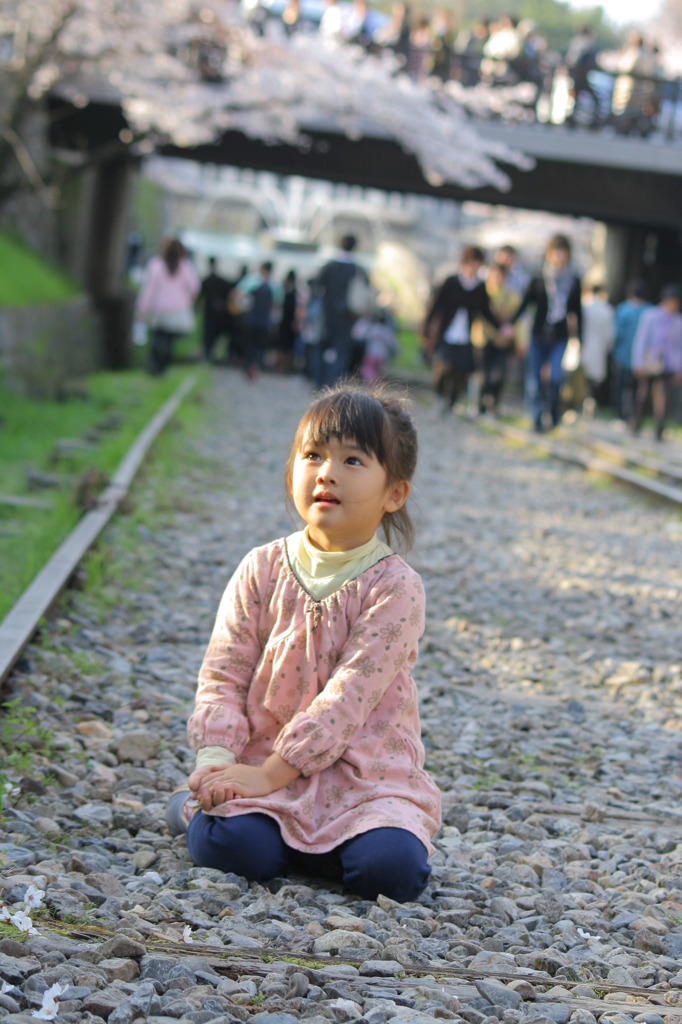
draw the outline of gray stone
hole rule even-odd
[[[490,902],[490,909],[493,914],[505,918],[510,922],[515,921],[519,915],[519,909],[516,903],[511,899],[504,897],[493,897]]]
[[[89,803],[77,808],[74,812],[74,817],[80,821],[95,825],[103,825],[110,828],[113,819],[113,815],[111,807],[101,804]]]
[[[380,950],[384,949],[382,943],[362,933],[340,929],[335,929],[314,940],[313,950],[315,954],[326,953],[336,953],[343,949],[366,949]]]
[[[23,868],[35,863],[36,858],[34,853],[30,850],[10,843],[0,843],[0,865],[4,865],[9,864],[16,868]]]
[[[536,1000],[536,991],[534,986],[528,981],[521,979],[516,979],[511,981],[510,981],[506,987],[510,990],[517,993],[522,1001],[526,1002]]]
[[[157,733],[146,730],[137,730],[126,733],[119,738],[116,744],[116,749],[119,759],[123,762],[144,763],[155,757],[160,745],[160,739]]]
[[[597,1017],[587,1009],[579,1008],[574,1010],[570,1018],[571,1024],[596,1024]]]
[[[127,982],[134,980],[140,973],[140,968],[138,962],[132,959],[116,957],[100,960],[98,963],[98,969],[104,973],[107,981],[112,982],[116,980]]]
[[[392,977],[394,976],[399,977],[404,975],[404,969],[402,965],[396,961],[386,960],[367,960],[362,963],[359,968],[359,974],[363,976]]]
[[[674,959],[682,959],[682,932],[673,932],[662,937],[662,941],[668,956]]]
[[[522,1001],[522,995],[516,991],[496,981],[479,979],[474,979],[474,985],[479,992],[491,1005],[503,1007],[505,1009],[518,1009]]]
[[[468,965],[470,970],[486,972],[509,973],[516,973],[516,964],[514,956],[508,953],[498,952],[481,951],[474,956]]]
[[[626,969],[622,967],[614,967],[609,970],[607,977],[608,980],[611,984],[627,988],[636,986],[636,982],[632,974]]]
[[[7,994],[0,993],[0,1009],[5,1010],[9,1014],[18,1014],[20,1011],[20,1006],[14,999]]]
[[[575,1008],[570,1003],[558,1002],[548,1002],[542,1004],[542,1010],[543,1014],[556,1024],[567,1024]]]
[[[307,976],[298,970],[289,977],[289,986],[286,994],[287,998],[305,998],[310,988],[310,982]]]
[[[139,960],[145,955],[146,951],[144,945],[139,942],[124,935],[117,935],[103,943],[99,950],[103,959],[118,958]]]
[[[144,980],[152,980],[161,982],[163,985],[167,985],[174,972],[177,978],[177,970],[185,971],[192,976],[192,980],[196,977],[194,971],[189,970],[178,964],[175,958],[165,956],[149,955],[143,955],[140,961],[140,977]]]
[[[93,988],[81,985],[68,985],[61,995],[60,998],[60,1002],[81,1001],[88,997],[92,993],[92,989]]]
[[[110,987],[103,990],[94,992],[84,1000],[81,1006],[81,1010],[109,1020],[113,1011],[127,1002],[127,994],[122,990],[114,987]]]

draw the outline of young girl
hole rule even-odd
[[[227,586],[200,674],[195,707],[187,731],[198,762],[186,789],[171,796],[166,820],[174,835],[187,830],[188,849],[195,863],[262,880],[296,871],[310,875],[338,875],[349,890],[369,900],[382,893],[400,901],[416,899],[428,882],[430,841],[440,824],[440,792],[425,771],[415,684],[410,674],[424,626],[424,594],[420,577],[375,534],[381,524],[387,541],[394,530],[409,543],[414,531],[405,505],[416,463],[417,436],[404,402],[395,396],[344,385],[322,394],[305,413],[295,434],[286,469],[287,492],[306,529],[249,552]]]

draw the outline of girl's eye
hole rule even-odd
[[[362,465],[361,460],[356,456],[351,456],[346,459],[346,463],[353,466],[358,465],[358,466]]]
[[[316,452],[312,451],[307,451],[303,453],[303,457],[305,461],[315,461],[319,460],[319,456]]]

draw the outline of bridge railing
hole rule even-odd
[[[498,61],[461,55],[453,60],[450,77],[439,84],[480,117],[602,130],[606,133],[670,142],[682,142],[682,79],[606,70],[596,66],[586,69],[571,69],[564,64],[544,65],[526,60]],[[500,102],[475,102],[476,94],[483,90],[491,90],[500,94]]]
[[[454,47],[443,46],[436,53],[431,46],[412,48],[410,42],[380,44],[376,35],[364,30],[345,42],[358,46],[379,57],[390,54],[397,74],[406,74],[450,94],[476,118],[554,126],[580,127],[612,134],[664,142],[682,143],[682,79],[640,74],[636,71],[612,70],[599,65],[597,56],[568,67],[557,54],[535,53],[521,49],[515,56],[500,60],[477,53],[457,52]],[[258,34],[317,33],[324,8],[321,0],[301,0],[302,17],[293,26],[283,21],[284,0],[242,0],[244,18]],[[183,41],[183,57],[205,81],[221,83],[224,43],[202,37]]]

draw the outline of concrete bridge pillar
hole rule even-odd
[[[682,284],[682,232],[676,229],[659,228],[653,229],[636,226],[610,225],[607,230],[605,250],[606,282],[611,301],[620,302],[624,296],[627,282],[634,278],[642,278],[650,288],[651,298],[655,301],[660,290],[667,283]]]
[[[105,368],[119,369],[129,365],[132,317],[134,297],[125,287],[126,247],[130,204],[136,166],[133,161],[124,158],[110,161],[99,166],[92,192],[87,243],[88,258],[86,284],[100,313],[102,328],[102,354]]]
[[[82,282],[92,299],[100,324],[100,358],[105,368],[118,369],[129,365],[133,296],[125,286],[126,251],[129,211],[136,168],[136,162],[123,157],[87,166],[71,190],[63,211],[61,233],[65,265],[73,275]]]

